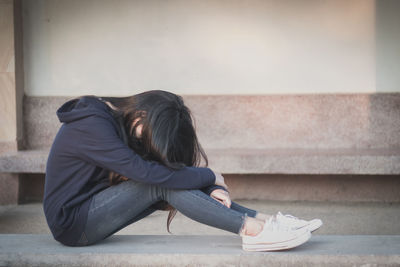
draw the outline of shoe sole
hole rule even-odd
[[[304,234],[294,239],[282,242],[275,243],[269,244],[263,243],[251,244],[247,244],[243,243],[242,246],[243,250],[248,251],[272,251],[285,250],[293,248],[298,246],[306,242],[310,239],[311,235],[311,233],[309,232],[305,232]]]

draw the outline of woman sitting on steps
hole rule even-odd
[[[63,244],[70,246],[84,246],[96,243],[159,209],[169,210],[167,228],[177,210],[195,221],[240,235],[242,239],[243,249],[249,251],[269,251],[293,248],[307,241],[311,236],[310,232],[319,228],[322,224],[321,220],[307,221],[279,213],[272,216],[260,213],[231,201],[222,175],[206,167],[199,167],[202,158],[207,166],[207,156],[198,142],[190,111],[180,96],[164,91],[149,91],[128,97],[104,97],[86,96],[71,100],[62,105],[57,112],[58,118],[63,124],[59,130],[52,145],[47,164],[45,185],[44,210],[48,224],[55,239]]]

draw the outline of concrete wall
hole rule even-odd
[[[23,137],[22,120],[23,71],[21,66],[23,66],[22,57],[22,28],[20,11],[21,7],[20,1],[6,0],[0,0],[0,155],[3,151],[12,150],[17,150]]]
[[[389,21],[384,18],[388,8],[394,15],[400,6],[393,1],[356,0],[300,1],[234,0],[230,1],[220,0],[197,1],[191,0],[152,1],[62,0],[58,1],[44,0],[31,1],[23,1],[24,14],[25,93],[32,96],[80,95],[85,94],[112,95],[125,95],[151,89],[165,89],[181,94],[277,94],[322,93],[399,92],[398,81],[400,75],[399,60],[391,60],[390,72],[384,58],[390,58],[397,53],[395,48],[400,42],[399,36],[376,35],[375,29],[382,30]],[[376,36],[380,37],[378,49],[392,48],[387,54],[375,53]],[[377,11],[381,12],[378,26],[376,19]],[[376,65],[376,54],[381,58]],[[380,80],[377,88],[377,72]],[[392,16],[395,22],[400,20]]]
[[[400,92],[400,1],[396,0],[376,1],[376,31],[377,35],[376,40],[376,77],[377,83],[376,85],[377,91],[387,91]]]
[[[23,75],[22,46],[22,28],[21,1],[17,0],[0,0],[0,155],[7,151],[14,151],[21,148],[23,141],[22,112],[23,88]],[[18,198],[19,186],[19,174],[0,173],[0,204],[15,204]]]
[[[16,110],[15,74],[15,56],[14,43],[13,2],[2,0],[0,3],[0,78],[0,122],[2,126],[0,128],[0,141],[1,143],[0,148],[4,146],[5,143],[11,143],[15,145],[17,138]]]

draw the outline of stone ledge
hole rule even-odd
[[[331,174],[360,174],[375,175],[380,174],[385,175],[400,174],[400,150],[374,149],[361,149],[357,150],[345,149],[244,149],[222,149],[220,150],[208,150],[209,154],[210,167],[227,174]]]
[[[158,236],[136,235],[115,235],[96,245],[85,247],[67,247],[58,243],[49,235],[24,235],[7,234],[0,236],[0,266],[151,266],[268,266],[376,266],[398,266],[400,262],[400,236],[338,236],[332,235],[314,236],[306,243],[292,250],[276,252],[246,252],[242,250],[240,237],[236,236]]]
[[[264,149],[283,148],[292,148],[296,147],[314,149],[324,148],[328,149],[343,148],[400,148],[400,93],[380,93],[376,94],[317,94],[295,95],[185,95],[184,100],[194,115],[196,123],[196,131],[203,147],[223,149],[236,148]],[[63,103],[74,97],[38,97],[24,96],[24,132],[26,149],[42,149],[51,145],[61,124],[57,118],[56,111]]]
[[[26,151],[11,152],[0,155],[0,172],[7,173],[45,173],[47,159],[49,151],[47,150],[28,150]]]
[[[345,149],[328,150],[326,149],[258,149],[206,149],[209,159],[210,167],[225,174],[342,174],[387,175],[395,175],[400,174],[400,151],[395,149],[391,150],[387,149],[362,149],[357,150]],[[7,173],[45,173],[48,150],[29,150],[8,153],[0,155],[0,172]]]

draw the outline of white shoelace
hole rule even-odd
[[[279,210],[278,215],[288,218],[298,221],[300,221],[300,219],[299,218],[289,214],[282,214]]]
[[[275,216],[271,216],[266,222],[264,226],[267,229],[273,232],[277,232],[288,231],[291,229],[288,226],[280,224],[277,220]]]

